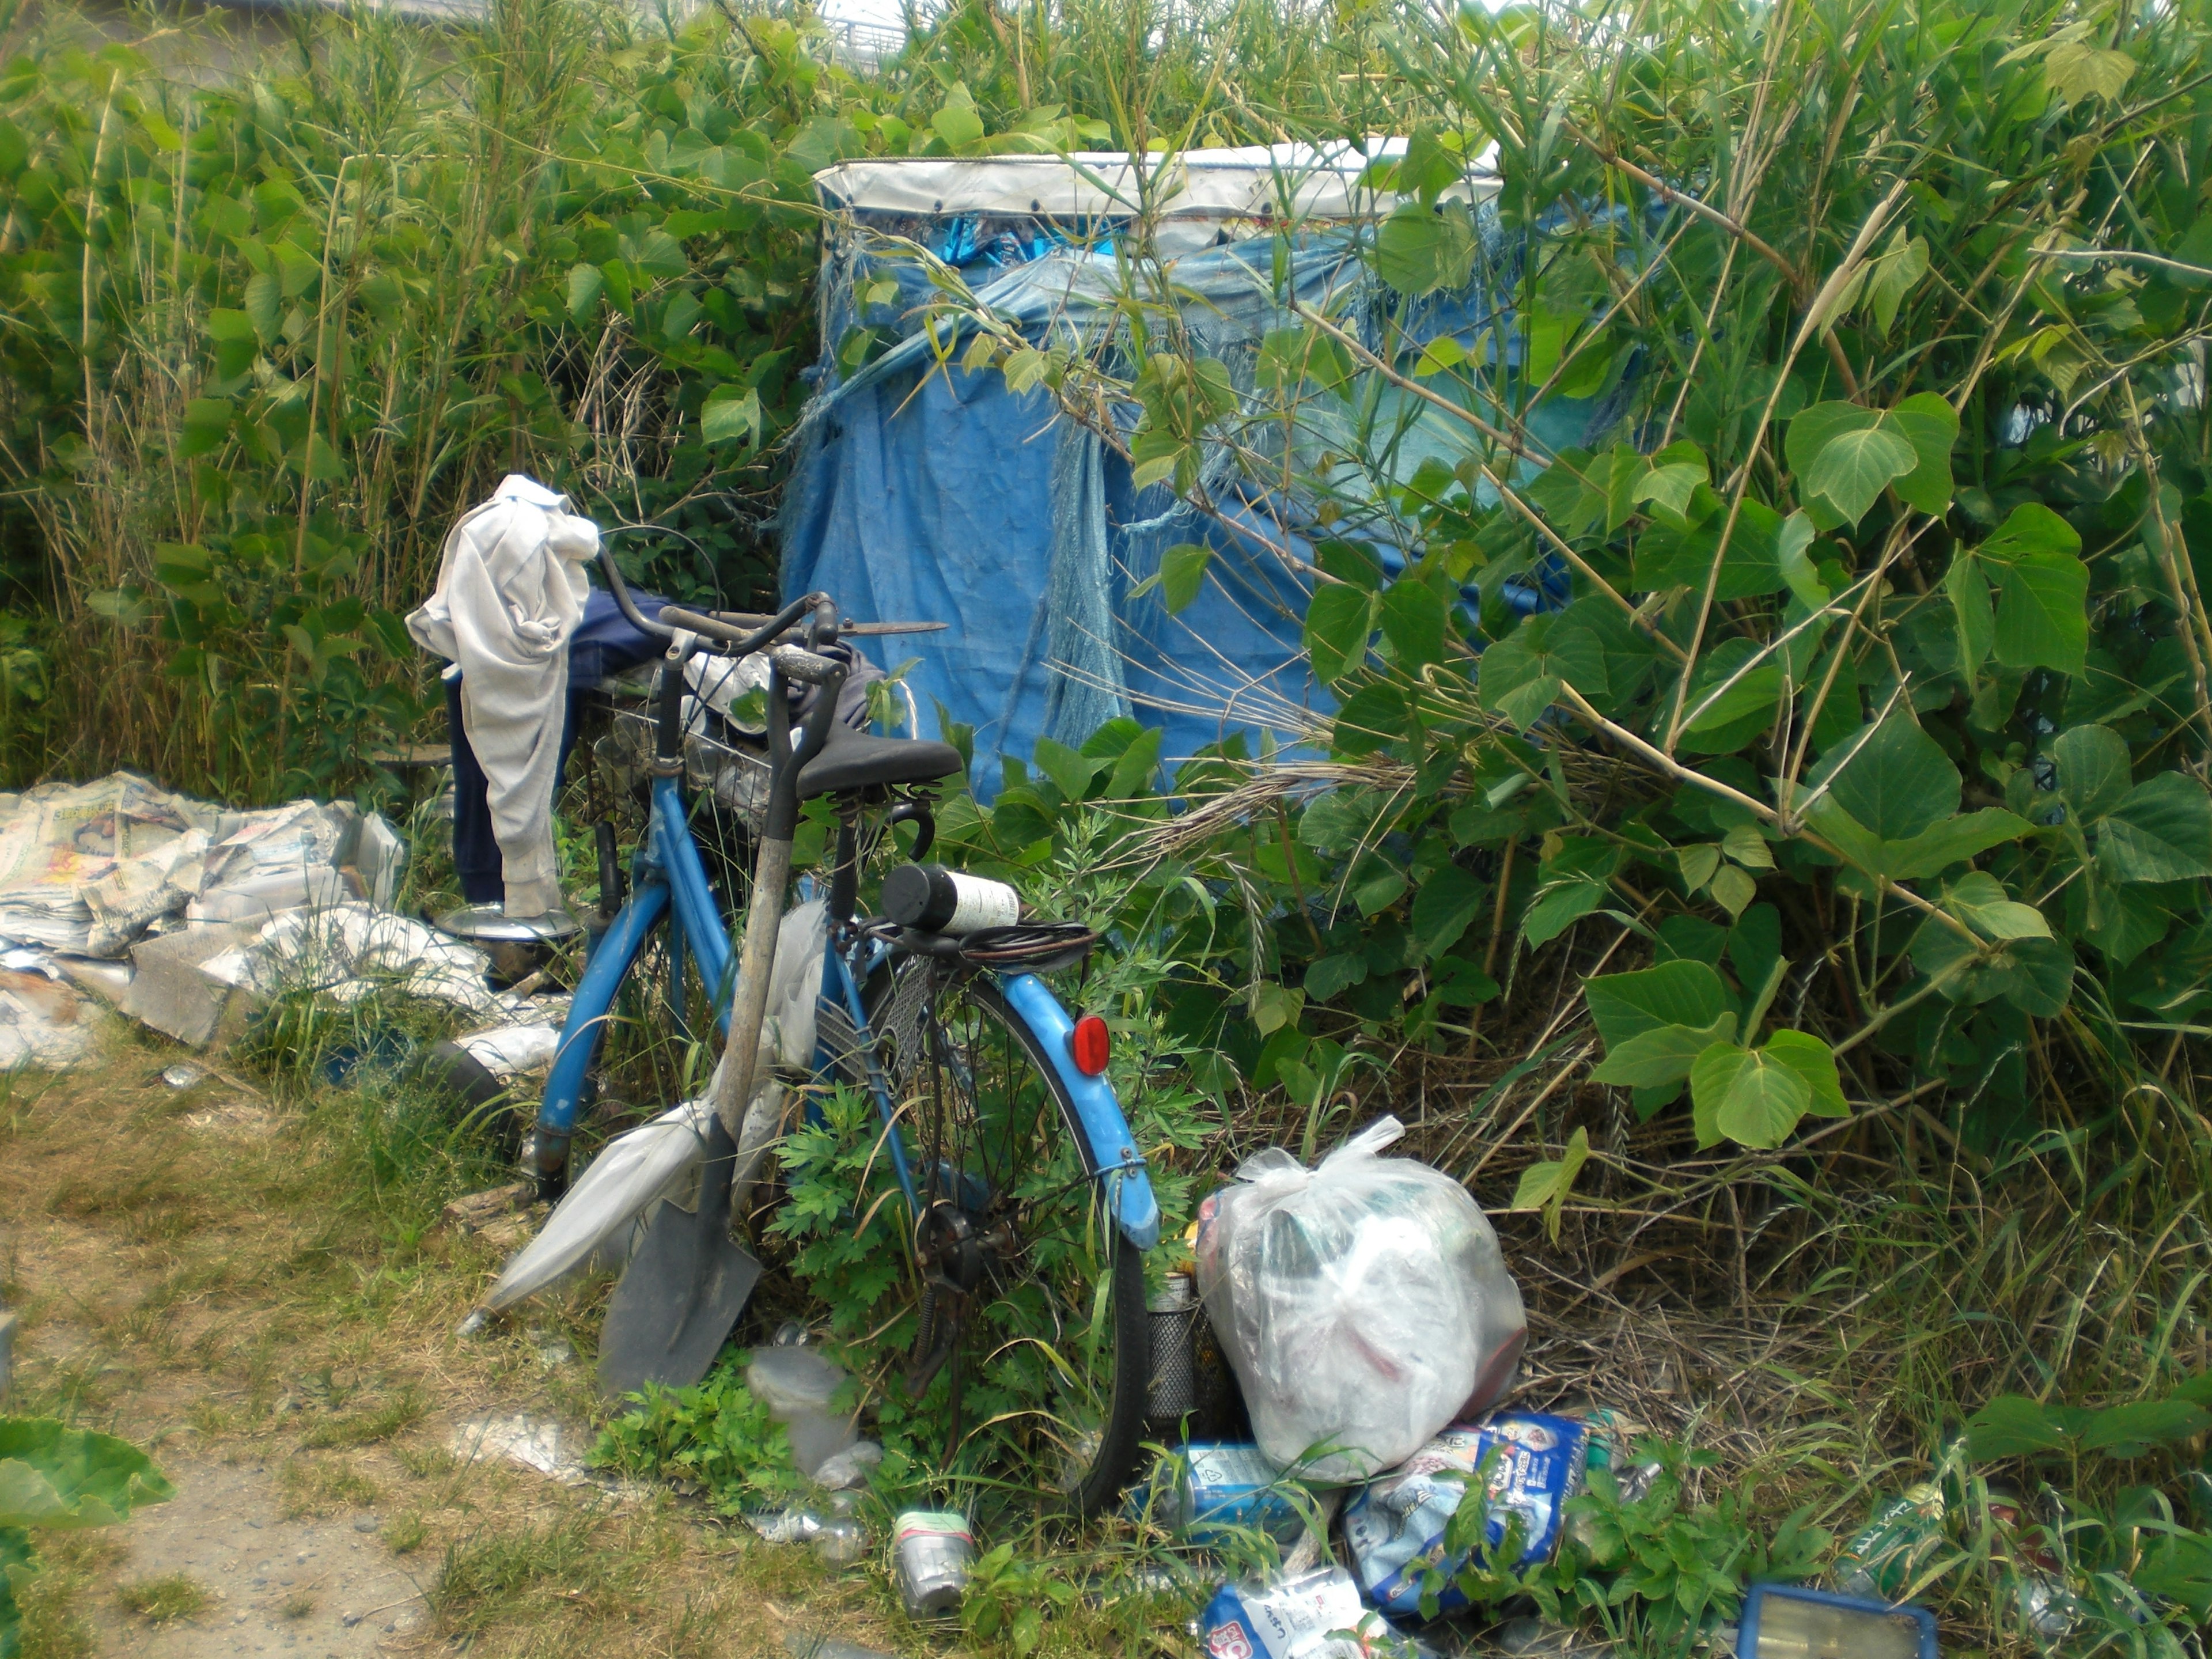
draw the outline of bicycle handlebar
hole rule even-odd
[[[827,684],[833,676],[842,678],[847,671],[843,665],[829,658],[792,646],[780,646],[770,653],[771,663],[788,678],[819,686]]]

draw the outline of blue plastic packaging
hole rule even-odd
[[[1365,1486],[1344,1510],[1344,1534],[1358,1577],[1372,1603],[1390,1614],[1419,1614],[1424,1569],[1436,1568],[1449,1577],[1465,1565],[1464,1558],[1447,1559],[1445,1529],[1480,1467],[1495,1455],[1487,1476],[1487,1542],[1493,1548],[1502,1543],[1510,1521],[1518,1517],[1525,1540],[1522,1565],[1548,1558],[1560,1539],[1565,1501],[1582,1490],[1588,1441],[1587,1426],[1571,1419],[1539,1413],[1500,1412],[1445,1430],[1408,1461]],[[1466,1598],[1447,1583],[1439,1592],[1438,1612],[1466,1607]]]
[[[1306,1520],[1281,1484],[1282,1476],[1254,1443],[1234,1442],[1193,1442],[1159,1461],[1148,1481],[1131,1495],[1132,1516],[1152,1519],[1189,1541],[1201,1545],[1221,1540],[1238,1532],[1261,1533],[1287,1544],[1304,1533]]]

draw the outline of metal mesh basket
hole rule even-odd
[[[708,791],[717,801],[738,815],[755,834],[763,829],[769,785],[769,765],[765,753],[690,732],[683,740],[686,781],[692,787]],[[650,711],[617,708],[611,711],[611,731],[593,748],[599,764],[625,787],[648,777],[648,765],[657,744],[657,721]]]

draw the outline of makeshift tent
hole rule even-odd
[[[1293,323],[1292,301],[1358,318],[1395,301],[1364,274],[1358,240],[1395,202],[1362,186],[1368,161],[1394,147],[1293,148],[1189,153],[1145,177],[1127,155],[852,161],[816,175],[832,222],[825,238],[821,299],[823,351],[785,508],[782,583],[787,597],[823,588],[860,619],[944,621],[945,632],[867,642],[887,671],[907,662],[926,737],[940,735],[939,718],[974,727],[978,793],[995,792],[1003,755],[1026,758],[1041,736],[1078,745],[1107,718],[1127,714],[1164,729],[1163,755],[1175,761],[1237,733],[1295,732],[1328,700],[1310,680],[1301,644],[1314,508],[1244,473],[1224,448],[1206,469],[1212,514],[1184,506],[1164,486],[1134,489],[1128,463],[1094,431],[1064,416],[1045,387],[1013,392],[998,370],[963,371],[957,329],[922,327],[936,262],[957,272],[982,307],[1038,344],[1110,341],[1136,272],[1122,253],[1140,201],[1171,277],[1182,328],[1249,398],[1265,334]],[[1305,412],[1296,440],[1309,465],[1329,450],[1330,423],[1391,427],[1391,475],[1402,483],[1430,456],[1460,458],[1466,436],[1448,415],[1385,386],[1367,385],[1358,403]],[[1177,544],[1212,548],[1207,581],[1185,609],[1171,616],[1152,577]],[[1479,292],[1425,301],[1419,333],[1476,337],[1487,321]],[[1364,534],[1387,571],[1402,565],[1404,536],[1378,489]],[[1592,412],[1557,400],[1555,441],[1578,441]],[[1477,167],[1454,191],[1480,206],[1496,185]]]

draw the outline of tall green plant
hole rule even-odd
[[[1282,494],[1313,674],[1334,710],[1308,734],[1327,762],[1207,761],[1234,833],[1161,838],[1255,914],[1252,941],[1220,956],[1192,1011],[1255,1084],[1317,1088],[1324,1044],[1402,1030],[1434,1046],[1470,1038],[1473,1008],[1504,998],[1503,1027],[1540,1032],[1522,1063],[1625,1091],[1643,1119],[1679,1103],[1697,1144],[1778,1148],[1817,1118],[1935,1094],[1967,1141],[1986,1149],[2091,1094],[2187,1115],[2207,962],[2212,810],[2202,776],[2212,714],[2197,520],[2210,526],[2201,359],[2212,221],[2202,215],[2204,25],[2196,14],[2093,7],[1793,4],[1776,9],[1645,4],[1591,12],[1408,12],[1383,41],[1420,121],[1402,155],[1369,170],[1399,204],[1360,242],[1375,284],[1313,310],[1281,294],[1282,326],[1229,361],[1190,360],[1138,249],[1124,307],[1137,331],[1046,365],[1078,412],[1100,407],[1136,471],[1213,512],[1223,460]],[[1210,576],[1205,546],[1164,558],[1155,601],[1176,609]],[[1570,961],[1590,1036],[1559,1047],[1553,1007]]]

